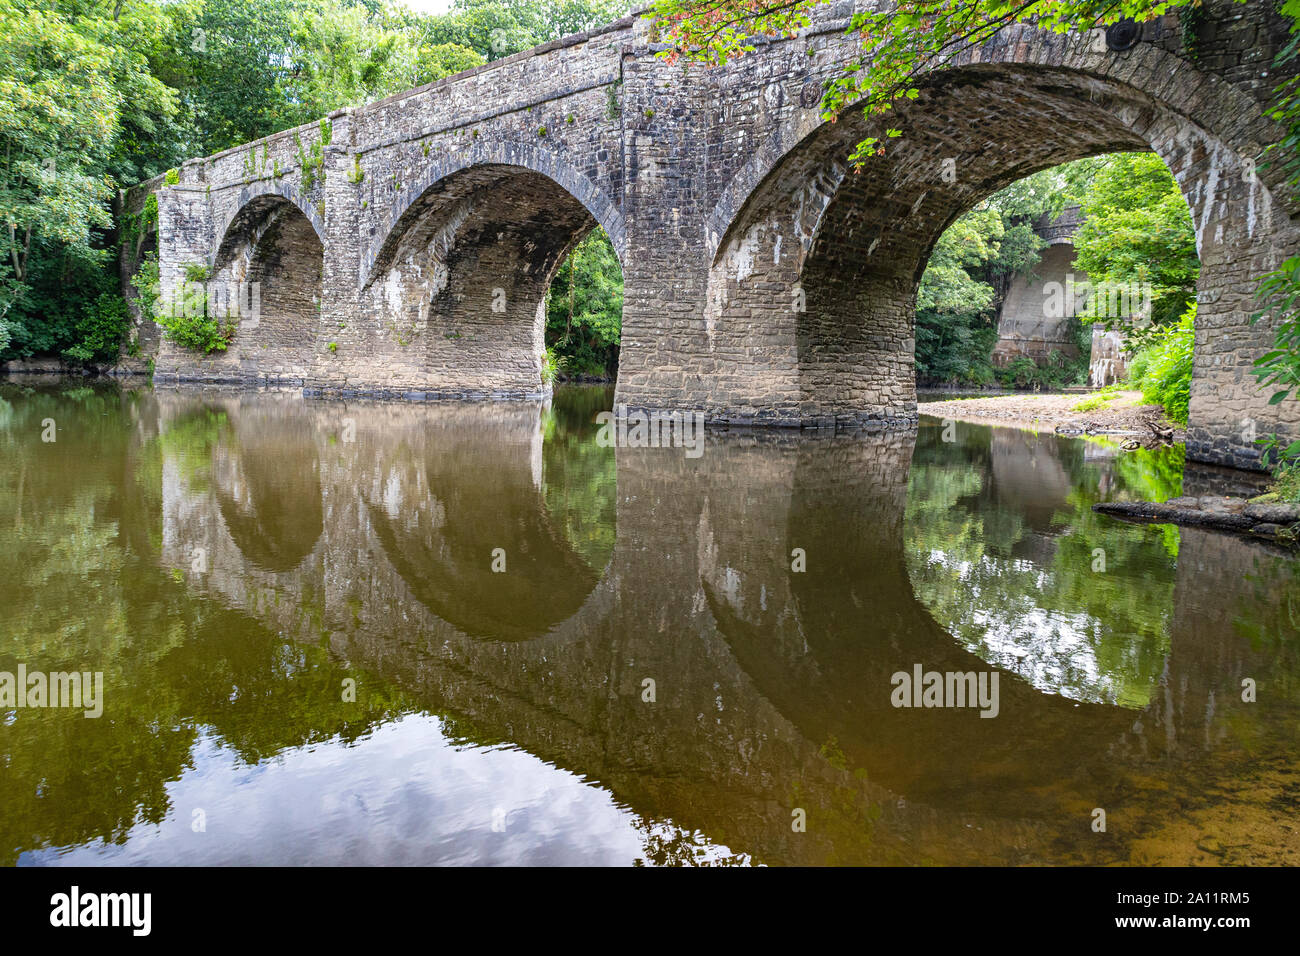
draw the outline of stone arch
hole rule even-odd
[[[510,141],[476,142],[471,147],[430,164],[415,182],[404,185],[378,232],[378,236],[363,254],[360,263],[359,288],[368,288],[395,253],[397,244],[419,213],[419,205],[432,189],[458,173],[478,167],[516,167],[542,175],[554,182],[580,203],[609,236],[621,260],[625,257],[627,239],[626,228],[621,212],[606,194],[587,177],[550,151],[531,145]]]
[[[1278,134],[1258,103],[1233,86],[1148,43],[1123,53],[1109,52],[1091,36],[1056,37],[1017,27],[923,78],[920,99],[899,106],[887,120],[904,135],[856,173],[846,163],[852,144],[884,127],[853,113],[830,125],[806,114],[791,116],[725,188],[708,221],[710,270],[705,321],[709,350],[733,356],[739,347],[770,370],[764,386],[777,398],[720,394],[720,404],[789,424],[853,424],[916,418],[912,327],[916,288],[934,243],[957,216],[994,191],[1040,169],[1089,155],[1125,150],[1153,150],[1170,166],[1192,211],[1202,269],[1189,450],[1197,457],[1250,466],[1259,455],[1249,442],[1234,438],[1241,414],[1275,422],[1281,432],[1300,430],[1300,412],[1255,404],[1248,368],[1272,336],[1249,325],[1254,276],[1284,259],[1297,246],[1297,231],[1269,188],[1269,174],[1255,176],[1253,161]],[[711,371],[744,390],[744,378],[718,364]],[[942,178],[945,158],[955,162],[955,182]]]
[[[302,202],[290,185],[264,181],[241,190],[239,207],[228,219],[211,259],[209,299],[230,314],[239,313],[239,328],[235,341],[239,351],[241,380],[302,385],[310,378],[314,363],[323,299],[324,253],[323,228],[315,208]]]
[[[359,296],[373,326],[387,331],[410,356],[410,363],[425,380],[454,382],[454,388],[439,388],[438,394],[458,397],[534,399],[549,393],[542,376],[546,296],[552,279],[572,248],[598,224],[604,225],[619,255],[626,239],[620,214],[591,183],[537,148],[500,144],[468,149],[467,154],[431,165],[413,186],[398,191],[388,229],[363,258]]]
[[[1162,103],[1196,123],[1198,117],[1220,118],[1226,127],[1219,132],[1224,143],[1240,155],[1256,157],[1280,137],[1278,127],[1265,116],[1259,103],[1220,77],[1201,70],[1184,59],[1144,42],[1123,53],[1106,52],[1099,30],[1086,37],[1053,35],[1018,24],[983,46],[965,50],[933,75],[939,78],[960,68],[1005,66],[1044,67],[1119,82]],[[762,184],[798,149],[808,146],[816,135],[828,129],[817,105],[791,113],[728,181],[707,219],[709,257],[712,262]],[[1259,170],[1259,178],[1273,191],[1284,182],[1280,169]],[[1140,76],[1152,78],[1147,88],[1133,81]],[[1288,190],[1280,193],[1287,203],[1294,202]],[[1178,100],[1168,100],[1170,91],[1177,89]],[[845,115],[856,116],[852,107]]]
[[[217,231],[219,241],[210,258],[209,265],[214,272],[235,255],[247,231],[280,201],[290,203],[300,211],[311,226],[323,248],[325,241],[325,228],[321,215],[314,205],[304,200],[290,184],[276,180],[262,180],[245,186],[239,191],[237,203],[233,210],[223,221]]]

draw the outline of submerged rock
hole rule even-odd
[[[1300,504],[1249,503],[1246,499],[1223,496],[1203,496],[1199,498],[1182,497],[1163,502],[1102,502],[1092,506],[1094,511],[1128,520],[1169,523],[1245,533],[1294,546],[1300,537]]]
[[[1300,521],[1300,503],[1257,503],[1251,502],[1246,504],[1242,513],[1258,521],[1282,524],[1288,524]]]

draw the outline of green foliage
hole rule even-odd
[[[208,315],[205,311],[194,313],[179,311],[166,314],[158,321],[167,339],[182,347],[206,354],[217,351],[225,351],[234,337],[236,329],[233,321],[228,320],[224,323]]]
[[[1145,401],[1162,405],[1167,416],[1174,421],[1186,425],[1188,418],[1194,337],[1193,330],[1196,308],[1194,301],[1177,323],[1154,330],[1146,345],[1130,366],[1129,381],[1133,387],[1141,391]]]
[[[1006,387],[1044,389],[1086,382],[1092,330],[1076,317],[1069,321],[1080,354],[1075,358],[1055,352],[1039,365],[1024,357],[995,372],[989,360],[998,335],[993,325],[1001,302],[1016,275],[1031,273],[1045,245],[1031,226],[1040,215],[1057,216],[1067,204],[1078,204],[1089,218],[1074,238],[1079,271],[1104,292],[1108,287],[1150,283],[1154,288],[1154,310],[1161,322],[1175,306],[1180,315],[1194,295],[1198,264],[1189,211],[1168,169],[1154,154],[1115,154],[1076,161],[1036,173],[1009,186],[957,220],[937,242],[918,290],[916,337],[917,373],[921,382],[984,385],[997,381]]]
[[[9,311],[0,319],[8,330],[10,340],[2,358],[28,358],[34,356],[64,356],[68,349],[78,349],[71,354],[79,356],[86,347],[78,327],[86,327],[87,316],[95,310],[95,303],[101,294],[116,292],[115,276],[106,266],[106,253],[77,243],[67,244],[50,241],[33,242],[28,281],[21,285],[20,292],[10,303]]]
[[[1291,257],[1262,278],[1257,293],[1258,310],[1252,317],[1252,325],[1266,319],[1273,324],[1274,338],[1271,349],[1255,361],[1253,372],[1262,387],[1271,389],[1270,405],[1297,399],[1300,383],[1300,257]],[[1269,115],[1285,129],[1283,139],[1266,150],[1263,167],[1280,166],[1292,191],[1300,192],[1300,76],[1294,76],[1275,88],[1276,99]],[[1286,500],[1300,500],[1300,440],[1283,450],[1277,435],[1269,435],[1260,441],[1265,445],[1264,462],[1274,466],[1275,489]],[[1282,66],[1294,60],[1300,52],[1300,0],[1283,0],[1279,11],[1290,24],[1290,41],[1276,57],[1275,65]]]
[[[347,175],[348,181],[355,185],[360,185],[364,180],[365,174],[360,164],[360,154],[354,154],[354,162],[353,169]]]
[[[1261,309],[1252,316],[1252,325],[1266,318],[1275,322],[1275,335],[1272,348],[1255,361],[1253,370],[1261,386],[1273,388],[1270,404],[1278,404],[1290,397],[1300,388],[1300,313],[1297,308],[1300,303],[1300,257],[1292,257],[1262,279],[1257,295]]]
[[[423,45],[446,43],[473,50],[487,60],[496,60],[570,34],[581,32],[617,19],[632,8],[631,0],[455,0],[447,14],[428,17],[408,13],[410,26]]]
[[[217,351],[225,351],[233,340],[237,330],[233,317],[219,317],[209,313],[210,303],[205,283],[209,276],[209,269],[201,264],[191,263],[184,266],[186,275],[173,299],[164,303],[159,310],[156,297],[151,310],[165,337],[179,346],[206,354]]]
[[[324,148],[328,143],[331,132],[328,121],[321,120],[320,135],[313,139],[309,147],[304,146],[300,134],[295,132],[294,137],[296,158],[299,168],[303,193],[309,193],[318,182],[323,183],[325,179],[324,164]]]
[[[1270,490],[1280,502],[1300,502],[1300,462],[1294,461],[1289,461],[1281,464],[1275,469],[1273,476],[1274,480]]]
[[[1071,410],[1079,412],[1088,412],[1109,407],[1114,400],[1119,397],[1121,387],[1118,383],[1099,390],[1088,397],[1074,404]]]
[[[916,364],[918,379],[931,382],[986,384],[993,374],[988,359],[997,336],[993,323],[995,315],[995,291],[989,280],[1007,225],[997,210],[987,205],[961,217],[937,241],[918,289],[916,324]]]
[[[124,338],[131,324],[126,301],[117,293],[105,292],[98,296],[92,306],[77,323],[78,343],[64,350],[64,357],[82,363],[103,362],[111,363],[117,358]]]
[[[995,195],[956,220],[936,243],[918,289],[916,321],[916,364],[918,380],[932,383],[982,385],[994,383],[996,374],[989,359],[997,339],[996,318],[1000,302],[1014,276],[1030,270],[1046,243],[1033,232],[1030,219],[1046,209],[1048,196],[1034,198],[1032,190],[1016,185]]]
[[[1300,191],[1300,75],[1295,75],[1274,88],[1275,99],[1269,111],[1270,117],[1283,126],[1284,135],[1280,141],[1269,146],[1265,151],[1260,168],[1280,168],[1285,175],[1287,184],[1294,190]],[[1300,55],[1300,0],[1283,0],[1279,8],[1280,13],[1290,24],[1290,40],[1275,58],[1274,66],[1282,67]]]
[[[1086,370],[1086,359],[1073,359],[1057,350],[1051,350],[1044,361],[1038,362],[1021,355],[996,372],[997,381],[1006,388],[1041,390],[1058,390],[1067,385],[1079,384],[1081,362]]]
[[[1175,323],[1195,297],[1199,267],[1194,230],[1189,207],[1167,166],[1155,153],[1121,153],[1108,155],[1095,165],[1081,196],[1082,211],[1086,219],[1074,238],[1077,269],[1086,273],[1094,289],[1093,302],[1106,295],[1108,288],[1128,289],[1151,287],[1150,325],[1159,326]],[[1123,325],[1133,349],[1142,347],[1144,320],[1131,321],[1112,315],[1101,319],[1107,327]]]
[[[150,253],[142,262],[135,276],[131,278],[131,283],[137,294],[137,303],[143,322],[158,322],[158,301],[160,297],[160,268],[156,253]]]
[[[545,340],[556,356],[557,370],[571,376],[610,377],[615,373],[620,339],[623,298],[622,270],[616,251],[603,229],[597,228],[576,246],[560,268],[552,284],[547,298]]]
[[[61,0],[38,5],[18,0],[0,0],[0,219],[0,320],[9,332],[8,351],[51,354],[75,345],[75,322],[103,288],[99,281],[72,289],[66,280],[103,260],[102,247],[94,247],[98,232],[112,226],[107,206],[118,174],[136,174],[140,165],[123,159],[122,146],[142,129],[163,128],[175,109],[176,96],[148,71],[147,53],[153,42],[151,34],[165,24],[165,15],[157,6],[135,0],[107,2]],[[49,306],[60,290],[68,291],[68,299]]]

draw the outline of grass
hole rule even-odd
[[[1111,403],[1122,396],[1123,389],[1118,383],[1101,389],[1072,406],[1072,411],[1081,412],[1088,412],[1108,408]]]
[[[1274,473],[1274,481],[1270,488],[1270,494],[1275,496],[1272,500],[1289,503],[1300,502],[1300,463],[1291,463],[1278,468]]]

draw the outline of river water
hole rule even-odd
[[[1090,512],[1099,499],[1178,496],[1186,480],[1179,450],[1120,452],[1112,443],[932,421],[909,433],[825,437],[710,431],[698,459],[677,448],[607,448],[596,439],[608,388],[559,389],[551,404],[417,405],[305,400],[292,394],[131,390],[108,385],[0,384],[0,673],[102,673],[102,716],[15,699],[0,708],[0,853],[5,863],[942,864],[1300,864],[1300,564],[1259,544],[1211,532],[1126,524]],[[897,691],[916,673],[974,674],[997,690],[995,706],[933,706]]]

